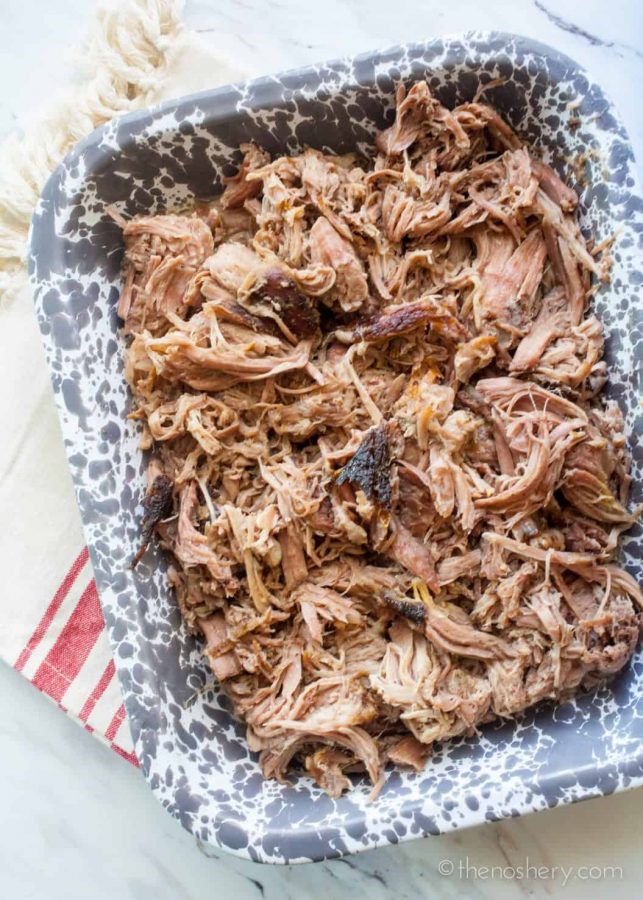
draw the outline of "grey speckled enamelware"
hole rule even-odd
[[[72,473],[129,718],[143,772],[162,804],[201,840],[254,860],[280,863],[322,859],[565,803],[643,783],[643,655],[611,686],[555,709],[547,705],[516,720],[485,728],[481,737],[438,746],[424,773],[392,771],[377,801],[368,804],[369,783],[359,778],[352,794],[333,801],[303,776],[288,787],[264,780],[224,697],[201,689],[211,679],[194,640],[186,634],[166,582],[166,563],[156,551],[149,552],[135,576],[127,567],[137,545],[144,467],[135,424],[125,419],[128,401],[116,312],[122,246],[119,229],[104,212],[109,203],[128,215],[178,207],[194,196],[212,196],[235,166],[238,144],[252,139],[273,153],[296,152],[306,144],[332,152],[370,148],[374,133],[391,120],[395,85],[426,77],[439,98],[449,106],[472,97],[480,84],[503,75],[508,81],[486,94],[519,132],[565,169],[564,158],[589,148],[588,185],[581,187],[583,223],[602,239],[618,226],[612,284],[601,288],[596,305],[607,329],[612,394],[627,413],[637,476],[643,457],[637,383],[641,361],[643,310],[640,306],[642,205],[636,196],[632,155],[625,132],[605,95],[572,60],[531,40],[503,34],[472,34],[405,46],[209,91],[124,117],[96,131],[78,145],[48,181],[32,223],[30,266],[36,303]],[[625,543],[625,564],[640,576],[641,554],[636,535]],[[583,121],[574,132],[568,127],[570,115]]]

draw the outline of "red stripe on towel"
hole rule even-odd
[[[125,717],[125,709],[122,703],[118,710],[112,719],[105,733],[105,736],[108,741],[112,741]]]
[[[93,579],[80,598],[74,610],[61,631],[56,641],[37,671],[33,680],[34,685],[58,702],[60,702],[70,684],[78,674],[104,627],[104,622],[95,583]]]
[[[123,758],[138,768],[140,765],[138,759],[133,751],[128,752],[116,744],[112,743],[110,748]]]
[[[59,587],[41,619],[25,647],[20,654],[14,668],[18,671],[22,671],[34,650],[42,640],[63,602],[88,559],[88,551],[85,546],[74,562]]]
[[[84,722],[88,719],[96,704],[103,694],[115,673],[115,665],[113,659],[110,659],[101,677],[94,687],[91,693],[85,702],[79,713],[79,718]]]

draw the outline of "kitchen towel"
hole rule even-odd
[[[0,399],[5,416],[5,432],[0,445],[0,524],[3,583],[0,595],[0,658],[18,670],[64,711],[134,764],[136,760],[73,490],[26,273],[26,251],[30,219],[44,181],[79,138],[116,116],[173,97],[238,80],[247,75],[229,61],[221,47],[206,43],[182,25],[183,0],[113,0],[100,8],[80,58],[74,86],[59,96],[50,110],[25,134],[11,136],[0,149],[0,357],[3,361]]]

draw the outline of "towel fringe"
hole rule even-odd
[[[83,83],[61,93],[53,108],[22,135],[11,135],[0,148],[0,300],[6,303],[24,285],[28,233],[32,214],[43,186],[49,175],[78,140],[110,119],[154,102],[156,90],[171,62],[177,43],[176,38],[183,32],[182,15],[185,0],[125,0],[114,7],[113,0],[98,11],[94,27],[76,64]]]

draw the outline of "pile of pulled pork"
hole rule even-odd
[[[588,248],[576,221],[577,196],[549,167],[533,157],[493,108],[476,101],[447,110],[419,83],[398,93],[395,124],[379,135],[372,158],[325,155],[313,149],[273,160],[255,145],[244,145],[242,165],[216,202],[198,205],[192,214],[121,219],[125,244],[124,283],[119,309],[130,342],[126,368],[150,457],[141,554],[154,534],[171,555],[170,579],[187,626],[203,637],[209,664],[228,695],[267,777],[283,778],[290,764],[299,764],[333,797],[351,785],[346,773],[366,769],[377,790],[387,761],[421,769],[434,742],[474,733],[481,723],[513,715],[546,698],[561,700],[622,670],[637,645],[642,597],[636,582],[614,563],[620,534],[634,522],[627,506],[629,464],[619,407],[596,399],[606,379],[601,324],[587,308],[592,282],[607,281],[607,254]]]

